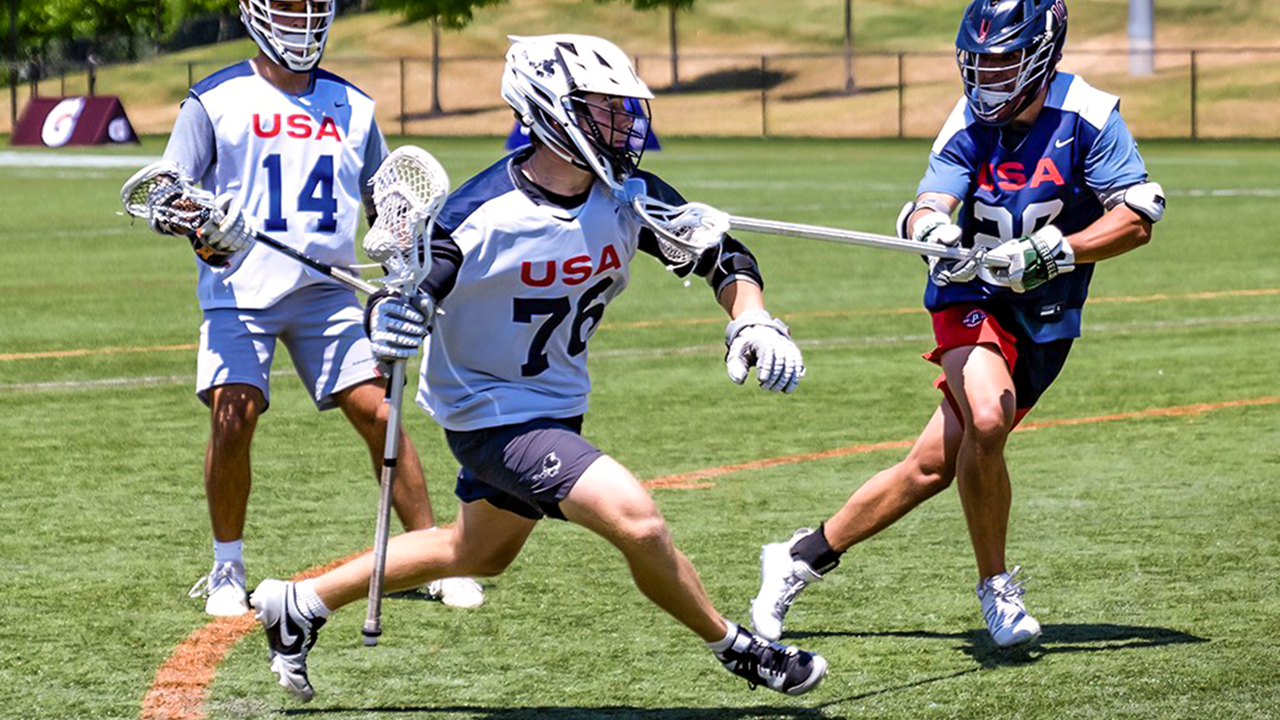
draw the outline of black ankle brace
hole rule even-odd
[[[801,538],[793,546],[791,552],[793,558],[804,562],[820,575],[824,575],[838,566],[843,553],[833,550],[825,537],[822,524],[815,531]]]

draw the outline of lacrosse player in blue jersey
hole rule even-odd
[[[728,374],[741,384],[755,363],[762,388],[790,393],[804,373],[801,355],[786,326],[764,310],[761,273],[751,252],[729,237],[719,249],[679,263],[666,256],[660,238],[619,198],[627,179],[643,181],[647,194],[677,205],[685,202],[666,183],[637,168],[648,133],[648,88],[636,75],[626,54],[604,39],[576,35],[512,38],[502,82],[502,95],[532,132],[533,144],[505,158],[459,187],[449,198],[435,222],[432,269],[422,288],[430,303],[417,309],[396,296],[373,297],[367,311],[375,355],[387,361],[413,357],[427,332],[427,320],[439,306],[422,363],[418,402],[445,428],[448,444],[461,465],[456,492],[463,505],[454,529],[407,533],[390,540],[384,582],[389,592],[446,575],[498,575],[512,562],[540,519],[547,516],[581,525],[605,538],[622,553],[641,592],[704,640],[725,668],[755,684],[795,696],[816,687],[827,667],[821,656],[768,642],[724,619],[712,605],[693,566],[675,546],[657,505],[631,473],[580,435],[590,387],[586,350],[608,304],[628,285],[630,261],[639,252],[658,257],[678,276],[704,277],[731,319],[726,330]],[[373,557],[363,557],[310,582],[263,581],[252,597],[272,650],[271,665],[283,686],[305,701],[313,695],[305,659],[327,614],[366,595]]]
[[[335,11],[334,0],[240,0],[241,19],[261,51],[254,58],[225,68],[196,84],[184,101],[164,156],[180,174],[218,195],[226,218],[202,230],[192,243],[198,257],[198,295],[203,316],[197,367],[197,395],[212,410],[211,437],[205,460],[205,484],[214,540],[214,566],[191,591],[192,596],[206,595],[205,610],[212,615],[236,615],[249,611],[242,543],[250,484],[250,446],[259,416],[269,407],[269,377],[277,338],[286,344],[297,372],[319,410],[339,407],[368,445],[377,473],[380,468],[386,421],[383,384],[362,325],[362,310],[354,293],[269,248],[252,245],[245,228],[250,225],[324,263],[347,268],[355,262],[354,240],[362,202],[367,216],[375,213],[368,182],[388,151],[374,117],[374,101],[345,80],[318,68]],[[405,436],[394,505],[406,529],[426,529],[434,524],[418,456]],[[450,590],[453,605],[477,605],[483,598],[475,581],[452,579],[435,591]]]
[[[976,593],[992,639],[1001,648],[1028,642],[1040,636],[1040,625],[1024,606],[1022,585],[1007,566],[1005,554],[1011,499],[1010,481],[1003,450],[1008,435],[1056,378],[1081,327],[1081,314],[1095,263],[1145,245],[1164,210],[1163,190],[1149,179],[1134,141],[1120,115],[1118,98],[1090,87],[1082,78],[1056,71],[1066,36],[1067,11],[1063,0],[974,0],[963,13],[956,53],[965,91],[933,146],[917,198],[899,215],[899,235],[922,242],[979,248],[1008,266],[994,270],[978,263],[976,254],[966,261],[931,261],[924,303],[932,315],[937,347],[925,357],[943,368],[936,385],[945,396],[904,461],[872,477],[818,530],[801,529],[788,541],[764,546],[761,556],[762,587],[752,606],[754,628],[764,637],[780,638],[784,615],[801,590],[835,568],[843,551],[879,532],[956,480],[977,564]],[[951,215],[962,203],[957,224]]]

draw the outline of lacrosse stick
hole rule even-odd
[[[1006,267],[1007,263],[987,256],[987,248],[965,248],[945,246],[937,243],[924,243],[895,237],[826,227],[735,216],[701,203],[690,203],[676,207],[641,194],[631,194],[629,201],[639,220],[654,232],[664,255],[678,263],[687,262],[719,244],[727,230],[734,229],[772,235],[812,239],[893,250],[951,260],[966,260],[974,256],[987,267]],[[627,191],[639,188],[629,184]]]
[[[210,220],[218,221],[222,220],[222,211],[216,204],[212,193],[193,187],[183,177],[178,167],[171,162],[159,161],[143,168],[133,175],[122,187],[121,198],[125,211],[129,216],[147,220],[152,227],[163,232],[191,237]],[[259,232],[251,232],[252,239],[305,265],[353,289],[366,293],[376,292],[377,288],[344,269],[326,264],[307,256],[295,249]]]
[[[431,268],[430,237],[431,226],[449,190],[449,182],[446,172],[436,159],[419,147],[406,146],[397,149],[384,161],[372,179],[377,219],[364,238],[363,246],[368,257],[386,268],[385,287],[402,292],[412,305],[421,283]],[[376,646],[381,632],[381,599],[384,582],[393,486],[396,475],[401,404],[407,361],[398,360],[392,364],[391,377],[386,389],[386,401],[389,406],[375,535],[373,568],[371,573],[366,620],[362,629],[364,646]]]

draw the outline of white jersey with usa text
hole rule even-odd
[[[311,89],[297,96],[285,93],[258,75],[248,60],[220,71],[193,86],[186,103],[198,102],[211,124],[214,146],[211,153],[184,153],[206,167],[184,167],[204,188],[217,194],[234,193],[252,228],[274,238],[323,263],[346,267],[356,263],[354,241],[361,211],[361,183],[373,170],[365,167],[371,157],[380,160],[386,147],[374,120],[374,101],[348,82],[322,70],[314,71]],[[268,307],[298,288],[330,279],[260,244],[246,252],[238,253],[225,268],[199,263],[198,295],[202,309],[229,307],[254,310]],[[175,148],[173,139],[166,156],[184,157],[183,148]]]
[[[587,368],[587,342],[600,324],[606,305],[629,284],[629,263],[637,251],[638,223],[598,183],[584,205],[571,211],[532,201],[502,172],[459,190],[475,194],[478,202],[451,234],[462,256],[453,285],[439,305],[445,314],[438,316],[424,354],[417,400],[445,429],[463,431],[518,423],[542,417],[572,417],[586,413],[591,384]],[[467,198],[454,196],[455,207]]]

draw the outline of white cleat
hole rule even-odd
[[[1014,582],[1013,577],[1022,569],[1016,565],[1012,571],[987,578],[978,583],[976,590],[991,637],[998,647],[1007,648],[1033,641],[1041,636],[1041,627],[1037,620],[1027,612],[1022,599],[1024,591],[1022,582]]]
[[[787,542],[763,545],[760,558],[761,570],[761,587],[751,606],[752,623],[756,633],[770,641],[776,641],[781,637],[785,615],[801,591],[811,583],[823,580],[821,576],[806,563],[791,556],[791,549],[798,540],[814,532],[807,527],[796,531]]]
[[[483,604],[484,600],[483,588],[478,582],[471,578],[463,577],[454,577],[435,580],[426,585],[423,591],[426,596],[432,599],[439,600],[446,606],[461,608],[474,608]]]
[[[209,574],[196,582],[189,592],[189,597],[196,598],[206,595],[205,612],[212,616],[238,616],[246,613],[250,610],[246,588],[246,573],[242,563],[234,561],[215,563]]]
[[[262,625],[266,634],[270,651],[270,668],[278,677],[279,684],[304,703],[310,701],[315,694],[307,674],[307,655],[315,643],[318,630],[326,623],[324,618],[309,619],[301,612],[296,594],[296,583],[269,579],[257,586],[251,600],[256,612],[256,618]]]

